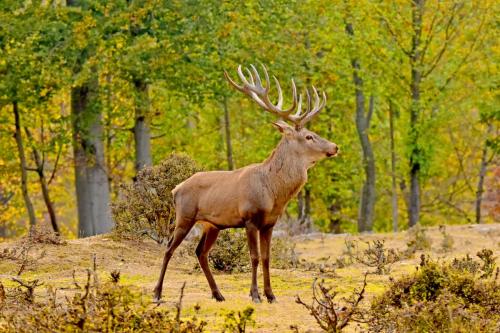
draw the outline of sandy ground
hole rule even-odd
[[[335,278],[330,274],[323,276],[318,270],[294,269],[271,269],[273,289],[278,301],[274,304],[254,304],[248,295],[250,284],[250,273],[226,274],[216,273],[215,278],[226,301],[221,304],[212,299],[209,287],[202,272],[195,269],[196,257],[181,247],[176,253],[169,266],[165,280],[163,298],[166,302],[160,306],[171,307],[177,301],[181,285],[186,282],[183,316],[190,316],[194,314],[193,307],[197,304],[202,307],[197,316],[208,322],[207,330],[211,332],[220,332],[223,322],[223,314],[231,310],[241,310],[250,305],[255,307],[255,315],[256,325],[247,331],[254,332],[290,332],[290,325],[297,325],[301,331],[319,332],[317,324],[304,307],[295,303],[295,295],[300,295],[303,300],[311,300],[311,284],[315,277],[322,276],[328,284],[332,285],[342,294],[346,294],[362,284],[364,270],[374,270],[360,264],[355,264],[342,269],[337,269]],[[91,266],[92,256],[96,254],[98,271],[102,279],[108,279],[110,271],[117,270],[121,271],[121,283],[143,289],[148,295],[152,295],[152,291],[159,273],[164,248],[151,242],[116,241],[106,235],[68,241],[66,245],[51,245],[39,244],[30,252],[35,256],[45,251],[44,255],[33,268],[23,273],[22,277],[28,279],[37,277],[46,285],[64,289],[58,295],[72,292],[73,272],[82,282],[85,278],[85,270]],[[484,248],[491,248],[499,258],[500,253],[500,224],[449,226],[446,231],[453,237],[454,243],[453,249],[446,253],[441,250],[442,235],[437,228],[429,228],[427,232],[432,241],[432,249],[426,252],[436,259],[447,260],[469,254],[474,257],[476,252]],[[403,233],[361,235],[342,235],[316,234],[296,238],[297,245],[296,249],[300,259],[318,263],[330,257],[329,262],[334,262],[337,257],[342,255],[346,239],[367,241],[377,239],[385,239],[386,247],[404,250],[406,246],[407,234]],[[389,279],[389,275],[368,275],[367,302],[374,296],[382,292]],[[401,261],[393,265],[391,275],[395,276],[408,273],[414,270],[419,260],[419,252],[413,259]],[[14,274],[17,268],[16,264],[8,260],[0,260],[0,275]],[[0,243],[0,251],[15,246],[15,242]],[[9,280],[4,276],[0,280],[8,286]],[[262,277],[259,275],[259,285],[262,293]],[[45,293],[41,287],[38,297],[43,297]],[[356,331],[356,327],[352,325],[348,331]]]

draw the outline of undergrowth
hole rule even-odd
[[[173,197],[171,192],[175,187],[200,169],[192,159],[187,156],[173,154],[168,158],[162,161],[159,165],[145,168],[139,172],[134,183],[122,185],[119,198],[112,203],[112,212],[115,223],[114,235],[118,238],[126,238],[139,239],[143,237],[148,237],[159,243],[165,242],[170,236],[174,226],[175,217]]]

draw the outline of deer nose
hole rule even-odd
[[[337,155],[339,151],[338,146],[334,144],[331,150],[326,153],[326,156],[329,157],[335,156]]]

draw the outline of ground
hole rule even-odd
[[[311,284],[314,278],[322,275],[317,269],[271,269],[272,282],[278,302],[274,304],[253,304],[249,296],[250,273],[226,274],[216,273],[215,278],[226,301],[220,304],[211,298],[210,290],[202,272],[195,269],[196,257],[180,247],[169,266],[165,280],[163,298],[166,302],[160,306],[171,307],[177,301],[182,284],[186,281],[183,316],[190,316],[194,314],[193,307],[197,304],[202,308],[196,316],[208,322],[208,331],[220,332],[223,322],[223,315],[231,310],[242,310],[249,305],[255,307],[255,317],[256,325],[247,331],[254,332],[290,332],[290,325],[297,325],[301,332],[306,331],[315,332],[319,331],[317,324],[304,307],[295,303],[296,294],[306,301],[311,300]],[[37,278],[44,282],[44,286],[53,286],[61,289],[59,297],[72,292],[74,270],[77,280],[85,280],[85,270],[91,266],[92,256],[96,254],[98,271],[102,279],[108,279],[111,271],[120,270],[122,283],[143,289],[147,295],[152,295],[152,291],[160,270],[164,247],[151,242],[117,241],[108,235],[68,241],[65,245],[38,244],[32,251],[34,255],[45,251],[45,255],[38,261],[36,265],[22,274],[25,279]],[[453,250],[446,252],[441,251],[442,233],[436,228],[429,228],[427,232],[432,241],[432,249],[426,252],[436,259],[448,260],[468,254],[474,256],[481,249],[490,247],[498,258],[500,254],[500,225],[496,224],[478,225],[448,226],[447,231],[454,240]],[[408,236],[405,232],[396,233],[361,235],[343,235],[315,234],[295,238],[299,259],[319,263],[330,257],[329,262],[334,262],[337,257],[342,255],[346,239],[367,241],[377,239],[384,239],[387,248],[405,249]],[[325,281],[343,293],[348,293],[362,284],[364,270],[374,270],[358,263],[338,270],[335,275],[329,274],[324,275]],[[374,296],[382,292],[389,279],[389,275],[368,275],[367,302]],[[392,266],[391,275],[395,276],[408,273],[414,270],[419,260],[419,252],[411,259],[400,261]],[[7,286],[12,283],[7,277],[15,272],[18,265],[8,260],[1,260],[0,265],[0,281]],[[15,247],[15,242],[0,243],[0,253],[3,249]],[[45,291],[41,287],[36,297],[44,297]],[[262,277],[259,275],[259,286],[262,293]],[[356,325],[351,325],[348,331],[356,331]]]

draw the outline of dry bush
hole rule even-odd
[[[286,237],[273,238],[271,245],[271,266],[274,268],[286,269],[291,268],[295,268],[299,267],[299,259],[295,249],[296,249],[296,244],[291,237],[286,236]]]
[[[243,272],[247,272],[251,269],[247,236],[244,229],[227,229],[220,232],[216,242],[209,253],[208,259],[210,265],[214,270],[227,273]],[[289,236],[285,237],[274,238],[271,243],[271,267],[283,269],[290,268],[295,268],[299,266],[299,260],[295,250],[296,243]],[[183,250],[189,255],[194,255],[200,238],[196,238],[186,243],[186,247]],[[197,263],[196,269],[200,269]]]
[[[31,252],[35,244],[28,239],[30,238],[25,238],[15,246],[11,248],[4,248],[2,252],[0,252],[0,259],[13,261],[19,265],[15,273],[19,277],[24,271],[29,270],[33,270],[36,266],[38,261],[44,257],[47,252],[43,251],[39,254],[35,256]]]
[[[296,296],[296,303],[303,305],[315,319],[323,331],[333,333],[340,332],[351,322],[365,322],[363,311],[360,306],[361,301],[364,299],[364,295],[367,283],[367,277],[368,273],[365,272],[363,284],[360,290],[355,290],[349,297],[340,299],[340,301],[337,301],[338,292],[331,287],[325,286],[324,281],[319,281],[315,279],[312,286],[313,292],[313,298],[311,304],[307,304],[298,296]],[[298,328],[295,326],[290,327],[298,333]]]
[[[368,246],[366,250],[360,251],[357,246],[358,245],[354,245],[356,249],[352,255],[356,261],[363,264],[367,266],[376,268],[375,274],[386,274],[390,272],[390,266],[394,263],[400,260],[401,255],[395,250],[391,248],[387,249],[385,247],[385,241],[381,240],[375,240],[371,242],[365,242]]]
[[[240,229],[228,229],[221,232],[214,246],[209,254],[209,262],[212,268],[218,271],[227,273],[242,272],[249,271],[250,267],[249,254],[247,243],[247,239],[245,231]]]
[[[21,297],[11,290],[7,291],[8,306],[0,308],[0,331],[8,333],[41,332],[163,332],[203,332],[206,323],[195,318],[186,320],[181,319],[182,289],[179,302],[176,306],[176,312],[172,313],[153,304],[149,301],[149,297],[119,284],[116,274],[112,279],[117,281],[99,284],[94,271],[88,270],[87,274],[86,283],[81,286],[75,281],[78,290],[73,297],[58,298],[57,289],[47,288],[48,297],[43,302],[37,302],[32,298]]]
[[[481,261],[476,261],[467,254],[466,257],[458,259],[455,257],[451,263],[451,267],[456,270],[470,273],[474,274],[481,273],[480,278],[484,278],[483,279],[492,277],[495,271],[496,263],[496,257],[493,256],[493,251],[490,249],[483,249],[475,254]],[[498,268],[497,273],[498,275]]]
[[[453,250],[454,240],[452,236],[446,231],[446,226],[442,225],[440,225],[439,228],[440,233],[442,234],[443,238],[441,242],[441,251],[447,253],[445,252],[449,252]]]
[[[338,263],[330,261],[330,256],[326,257],[320,258],[318,263],[308,261],[303,258],[300,262],[300,268],[310,271],[315,271],[319,272],[321,277],[329,277],[333,278],[338,277],[336,270],[338,267]]]
[[[407,230],[407,234],[408,238],[407,245],[407,249],[404,251],[403,255],[409,258],[413,256],[417,251],[429,250],[431,247],[431,241],[429,237],[426,233],[426,229],[418,224]]]
[[[336,262],[335,263],[338,268],[344,268],[349,266],[353,264],[355,259],[356,245],[356,241],[352,240],[345,239],[344,242],[345,247],[344,248],[341,256],[336,258]]]
[[[35,226],[30,232],[30,233],[25,239],[27,242],[35,244],[45,244],[60,245],[64,245],[68,243],[62,239],[60,235],[54,232],[45,226]]]
[[[369,326],[369,332],[498,332],[500,328],[500,286],[495,278],[483,278],[478,274],[477,265],[470,265],[471,259],[453,261],[469,263],[458,267],[456,264],[438,263],[430,260],[422,255],[422,261],[416,273],[393,280],[385,292],[380,296],[375,298],[371,304]]]
[[[132,184],[122,185],[119,198],[112,205],[112,212],[115,223],[114,234],[120,238],[131,238],[136,239],[147,236],[159,243],[168,240],[174,226],[175,216],[172,192],[176,185],[188,178],[200,169],[192,159],[187,156],[173,154],[156,166],[145,168],[138,173],[136,181]]]

